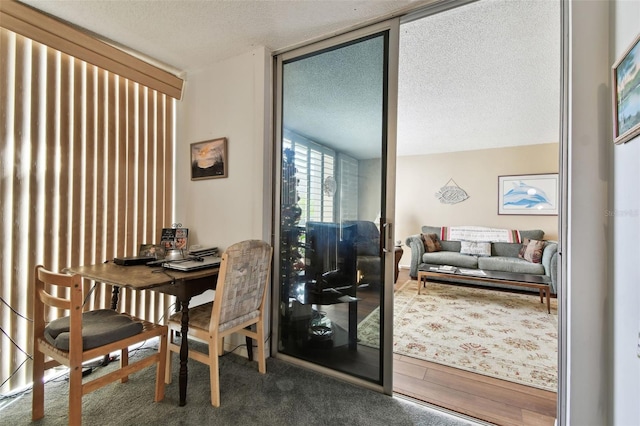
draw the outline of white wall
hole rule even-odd
[[[570,37],[569,42],[570,68],[568,172],[569,185],[568,206],[569,236],[564,252],[567,269],[567,297],[569,304],[566,314],[568,323],[567,337],[568,347],[568,425],[609,425],[609,386],[610,368],[609,359],[610,305],[606,254],[610,252],[607,222],[603,212],[607,208],[609,171],[607,161],[610,143],[610,107],[606,107],[608,78],[608,43],[609,23],[607,2],[587,1],[583,2],[570,2]]]
[[[567,311],[569,356],[568,387],[568,424],[583,425],[640,425],[640,361],[635,355],[640,325],[639,310],[640,302],[638,286],[639,234],[638,196],[640,147],[638,139],[623,146],[613,146],[611,130],[611,64],[637,34],[640,27],[640,8],[638,2],[574,1],[570,3],[570,95],[568,160],[569,164],[569,235],[564,257],[567,263],[569,303]]]
[[[608,202],[613,208],[607,209],[609,227],[613,234],[612,288],[611,288],[613,324],[613,352],[612,356],[613,372],[613,425],[640,425],[640,359],[636,352],[639,344],[640,322],[640,268],[638,264],[640,257],[640,170],[640,136],[635,139],[623,145],[612,147],[613,153],[612,172],[613,199]],[[610,57],[611,65],[625,52],[640,30],[640,1],[619,1],[614,3],[613,22],[613,53]]]
[[[271,123],[269,104],[271,88],[271,54],[262,46],[249,53],[226,60],[206,69],[189,74],[182,101],[178,105],[177,124],[176,181],[176,200],[175,221],[190,229],[189,244],[214,245],[222,251],[233,243],[248,239],[261,239],[270,242],[271,202],[270,133]],[[190,181],[190,143],[222,137],[228,138],[228,178],[223,178],[195,181]],[[191,300],[191,306],[210,301],[214,297],[211,291]],[[238,336],[224,340],[227,349],[245,341]],[[268,336],[269,310],[266,322]],[[247,354],[243,348],[239,353]]]
[[[176,161],[176,209],[175,220],[190,229],[190,244],[215,245],[222,250],[235,242],[251,238],[260,239],[264,237],[263,217],[269,212],[265,211],[265,198],[270,200],[270,193],[265,195],[265,186],[270,185],[270,181],[265,182],[266,161],[270,154],[265,152],[265,142],[270,125],[268,110],[265,106],[270,84],[268,79],[270,54],[262,47],[247,54],[235,57],[188,76],[183,100],[178,104],[178,125]],[[191,143],[221,137],[228,137],[228,178],[190,181],[190,168],[189,147]]]

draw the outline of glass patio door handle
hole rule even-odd
[[[388,253],[393,251],[393,248],[391,250],[387,247],[390,247],[389,243],[392,241],[392,223],[386,222],[382,224],[383,234],[383,239],[382,250],[384,253]],[[394,246],[392,244],[391,247],[393,247]]]

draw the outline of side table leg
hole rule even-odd
[[[188,375],[187,360],[188,362],[188,341],[187,337],[188,333],[189,315],[189,309],[188,307],[190,298],[186,300],[181,300],[182,309],[181,330],[180,364],[179,379],[179,406],[183,406],[186,405],[186,399]]]

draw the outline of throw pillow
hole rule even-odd
[[[434,252],[441,251],[442,249],[439,239],[435,233],[428,234],[421,234],[421,236],[424,246],[426,252]]]
[[[491,256],[491,243],[489,242],[470,241],[462,240],[461,245],[460,253],[462,254],[479,256],[483,257],[487,256]]]
[[[544,248],[545,242],[541,240],[536,240],[525,238],[519,253],[519,258],[526,260],[532,263],[542,263],[542,255]]]

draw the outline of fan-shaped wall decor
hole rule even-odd
[[[469,195],[461,188],[457,184],[452,178],[434,195],[439,199],[441,203],[448,204],[455,204],[463,201],[469,198]]]

